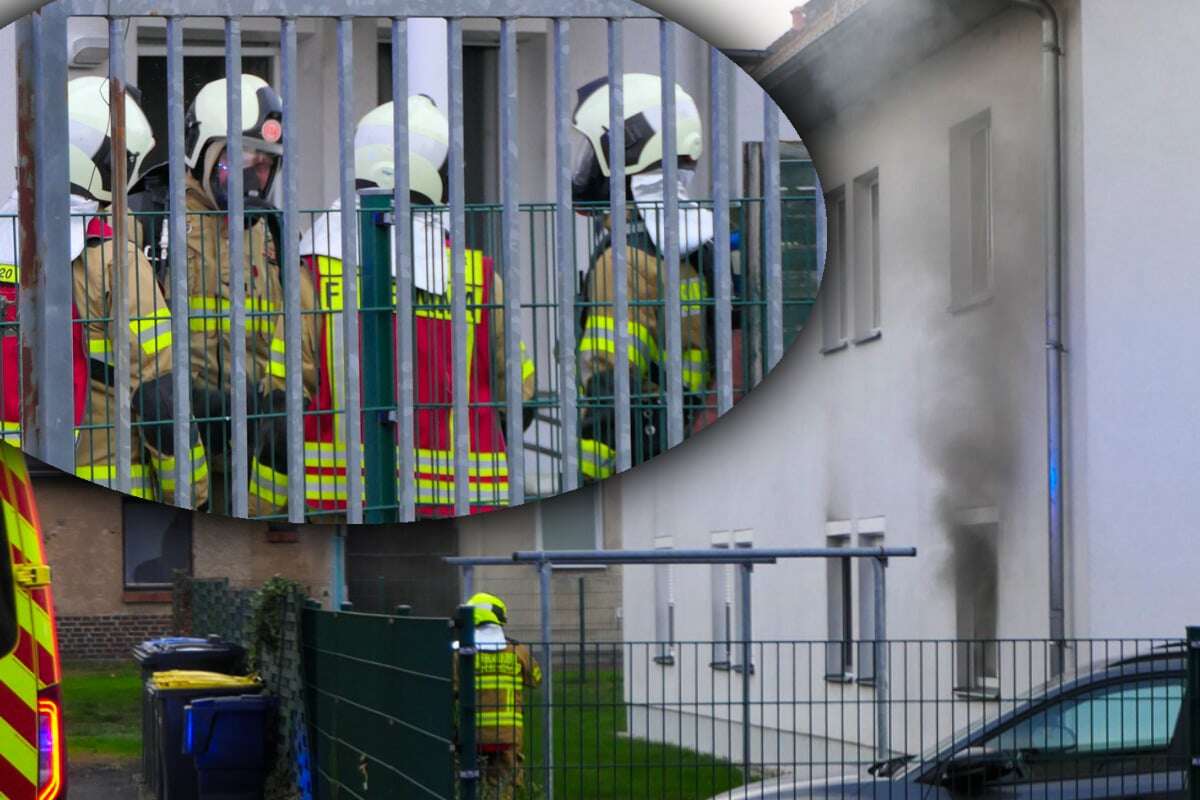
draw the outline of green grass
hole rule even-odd
[[[67,662],[63,668],[64,718],[69,758],[75,760],[129,760],[139,756],[141,747],[140,674],[133,662]]]
[[[590,671],[584,683],[577,672],[560,671],[555,674],[554,720],[555,796],[559,798],[586,798],[590,800],[627,800],[632,797],[651,797],[667,800],[701,800],[742,784],[741,770],[737,765],[682,748],[627,736],[621,676],[615,670]],[[531,800],[542,797],[541,785],[546,774],[540,770],[542,741],[541,697],[535,692],[529,697],[525,720],[526,786],[516,797]]]

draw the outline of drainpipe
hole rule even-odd
[[[1063,666],[1063,644],[1065,637],[1065,607],[1063,465],[1063,369],[1062,319],[1063,297],[1062,264],[1062,135],[1061,104],[1062,89],[1060,63],[1062,56],[1060,20],[1049,0],[1009,0],[1015,4],[1037,12],[1042,20],[1043,111],[1046,149],[1045,250],[1045,335],[1047,411],[1049,590],[1049,636],[1052,641],[1051,666],[1055,674],[1060,674]]]

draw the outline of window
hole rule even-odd
[[[1056,750],[1074,753],[1096,753],[1125,751],[1135,749],[1160,749],[1169,746],[1183,704],[1183,679],[1157,679],[1128,682],[1093,690],[1070,699],[1052,704],[987,741],[984,746],[1002,752],[1025,750],[1052,751]]]
[[[822,312],[822,352],[828,353],[843,348],[847,342],[846,277],[847,250],[846,223],[846,203],[844,190],[838,190],[826,195],[827,231],[826,265],[820,292]]]
[[[990,111],[985,111],[950,129],[950,147],[951,311],[961,311],[980,304],[991,298],[993,275],[992,165],[990,130]]]
[[[862,343],[878,338],[881,332],[880,271],[880,203],[878,169],[856,178],[854,185],[854,277],[853,281],[854,301],[854,339],[856,343]]]
[[[601,489],[597,483],[538,503],[537,522],[537,535],[540,550],[586,550],[603,549]]]
[[[827,591],[828,641],[826,645],[826,678],[833,680],[852,680],[854,676],[852,670],[854,661],[852,619],[852,558],[829,558],[827,562]],[[849,547],[852,525],[850,521],[827,522],[827,546],[833,548]]]
[[[998,695],[998,659],[997,626],[998,608],[997,553],[998,527],[995,509],[973,509],[960,513],[958,523],[951,537],[953,552],[952,561],[955,578],[957,643],[955,657],[956,692],[973,696],[993,697]]]
[[[675,608],[672,564],[659,564],[654,566],[655,612],[655,638],[658,643],[655,662],[664,665],[671,665],[675,663],[674,654],[675,632]],[[657,536],[654,541],[654,550],[673,550],[673,536]]]
[[[717,669],[729,669],[732,663],[731,652],[733,610],[733,590],[730,566],[725,564],[712,564],[710,589],[713,653],[710,666]],[[711,546],[717,549],[729,549],[733,537],[728,530],[711,533]]]
[[[125,497],[123,503],[124,581],[126,588],[135,589],[168,587],[172,584],[175,570],[181,570],[190,574],[192,566],[192,522],[191,511]]]
[[[857,675],[859,682],[871,682],[875,679],[876,644],[879,640],[876,633],[876,592],[878,585],[877,560],[870,558],[859,558],[857,562],[858,570],[859,622],[858,671]],[[863,547],[879,547],[883,545],[884,517],[858,520],[858,546]]]

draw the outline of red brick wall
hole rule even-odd
[[[119,614],[98,616],[58,616],[57,623],[60,657],[65,660],[88,659],[124,659],[130,657],[132,646],[146,640],[171,634],[172,620],[170,615]]]

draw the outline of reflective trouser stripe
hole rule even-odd
[[[153,355],[172,345],[171,321],[170,310],[163,308],[155,311],[151,316],[130,320],[130,327],[134,337],[146,354]]]
[[[589,316],[579,343],[579,352],[582,356],[592,352],[600,352],[610,355],[616,355],[615,319],[610,316],[592,313]],[[627,326],[630,338],[629,351],[629,360],[643,373],[647,373],[652,364],[658,362],[660,358],[658,347],[647,328],[640,323],[629,320]]]
[[[76,466],[75,475],[86,480],[112,488],[117,478],[117,466],[109,464],[95,465]],[[131,485],[130,492],[132,496],[144,499],[155,499],[153,480],[144,464],[132,464],[130,470]]]
[[[272,338],[270,345],[270,357],[268,367],[269,374],[274,377],[286,378],[286,343],[283,339]]]
[[[250,480],[248,489],[249,493],[263,500],[273,506],[286,506],[288,501],[287,490],[288,476],[260,462],[253,457],[250,466]]]
[[[615,467],[615,450],[604,443],[596,440],[584,438],[580,440],[580,468],[583,475],[588,478],[595,479],[602,479],[612,475]]]
[[[192,313],[189,318],[189,329],[193,331],[217,331],[230,332],[232,327],[231,302],[227,299],[208,296],[190,296],[189,301],[189,309]],[[246,329],[259,333],[272,333],[275,327],[274,321],[268,318],[259,318],[264,314],[274,314],[277,310],[277,306],[269,301],[246,297],[245,306],[247,314]]]
[[[682,358],[682,378],[685,388],[690,392],[698,392],[702,390],[707,382],[707,353],[701,348],[690,348],[684,351]]]
[[[150,459],[164,492],[173,494],[176,487],[175,475],[176,465],[176,459],[174,455],[159,458],[151,454]],[[205,479],[208,475],[208,465],[204,446],[201,441],[190,448],[190,481],[195,484]]]
[[[481,728],[490,727],[510,727],[523,728],[523,714],[519,711],[508,712],[504,711],[476,711],[476,725]]]
[[[703,305],[699,301],[705,300],[706,288],[702,277],[680,280],[681,317],[688,317],[700,314],[703,310]]]

